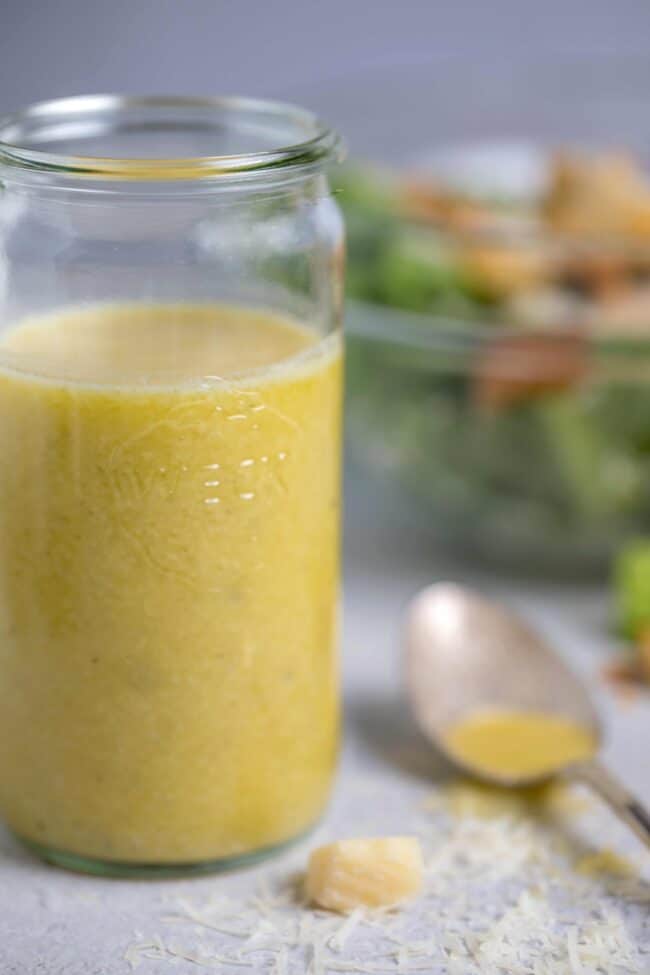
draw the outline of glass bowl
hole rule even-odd
[[[650,338],[615,340],[588,338],[575,333],[491,331],[359,303],[349,303],[347,429],[352,459],[402,485],[407,503],[436,538],[455,549],[502,567],[543,574],[594,575],[605,571],[613,554],[627,539],[650,531]]]
[[[377,203],[370,192],[348,224],[350,244],[348,267],[348,439],[350,460],[402,487],[405,504],[428,532],[452,546],[501,566],[540,574],[601,575],[618,547],[629,537],[650,532],[650,291],[635,313],[633,329],[584,327],[582,318],[542,303],[532,309],[518,307],[511,327],[494,306],[468,307],[442,263],[424,254],[414,236],[392,248],[390,273],[380,261],[366,279],[354,256],[357,244],[372,254]],[[471,63],[451,57],[379,65],[312,90],[307,97],[313,107],[335,120],[348,135],[352,156],[412,171],[444,170],[451,181],[481,181],[481,164],[492,161],[502,180],[487,186],[487,194],[525,197],[540,176],[540,149],[580,146],[585,151],[628,151],[645,166],[650,160],[645,117],[650,64],[647,58],[589,54],[536,61],[514,52],[512,58]],[[591,260],[595,269],[604,254],[617,257],[621,241],[609,240],[601,227],[588,242],[558,232],[543,245]],[[518,164],[495,166],[494,150],[507,145]],[[444,147],[478,148],[472,165]],[[525,232],[508,246],[521,255],[532,242]],[[340,200],[345,210],[349,185],[339,178]],[[430,301],[433,278],[438,293]]]

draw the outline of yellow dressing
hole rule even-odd
[[[426,809],[444,809],[457,818],[493,819],[505,816],[513,818],[532,817],[539,819],[565,818],[582,814],[590,807],[585,796],[558,779],[552,779],[542,783],[515,788],[490,784],[477,780],[458,778],[429,796],[425,803]]]
[[[588,728],[559,715],[541,712],[497,710],[479,712],[451,726],[446,734],[446,742],[452,754],[465,764],[480,773],[495,777],[525,779],[552,774],[569,763],[585,759],[593,754],[595,747],[594,736]]]
[[[189,862],[231,856],[283,841],[307,827],[321,811],[328,792],[337,746],[336,604],[337,600],[341,354],[336,338],[323,340],[298,322],[250,309],[210,305],[105,305],[29,320],[7,335],[0,346],[0,697],[0,812],[17,833],[43,845],[102,859],[149,863]]]
[[[632,863],[626,858],[607,848],[603,848],[586,854],[579,859],[576,865],[576,870],[584,875],[599,877],[605,876],[626,877],[635,875],[635,869]]]

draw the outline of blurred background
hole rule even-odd
[[[517,60],[546,62],[597,53],[646,58],[650,11],[644,0],[625,0],[614,5],[604,0],[550,0],[544,4],[501,0],[486,4],[462,0],[452,3],[411,0],[398,4],[381,0],[331,0],[326,5],[312,0],[276,0],[266,3],[249,0],[115,0],[61,0],[47,5],[36,0],[2,0],[0,108],[7,110],[38,99],[92,91],[208,93],[220,92],[296,98],[307,103],[329,102],[337,124],[344,125],[351,145],[394,153],[396,138],[406,137],[411,147],[436,136],[438,117],[452,98],[437,70],[437,62],[457,61],[469,77],[479,77],[483,69]],[[365,100],[366,87],[379,77],[394,76],[422,65],[423,92],[396,90],[388,83],[371,105]],[[365,127],[372,128],[372,145],[366,140]],[[480,84],[473,97],[480,102]]]
[[[37,100],[85,92],[237,93],[292,100],[313,108],[344,133],[351,153],[346,167],[331,177],[349,227],[348,298],[349,369],[347,405],[351,547],[358,527],[354,495],[372,489],[377,505],[357,507],[372,536],[384,530],[409,533],[417,549],[504,574],[617,580],[619,621],[628,637],[650,647],[650,429],[650,194],[647,111],[650,82],[650,6],[643,0],[549,0],[544,4],[499,0],[489,3],[276,0],[266,3],[229,0],[116,0],[111,2],[4,0],[0,46],[0,110],[10,110]]]

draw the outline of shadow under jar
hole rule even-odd
[[[47,860],[85,871],[126,875],[214,869],[263,855],[303,833],[323,811],[335,764],[338,738],[337,629],[341,343],[342,224],[323,171],[340,150],[337,137],[310,114],[289,106],[250,100],[92,96],[45,103],[0,121],[0,325],[0,813],[14,832]]]

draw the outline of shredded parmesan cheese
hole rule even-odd
[[[473,807],[464,784],[463,812],[458,811],[458,794],[441,789],[437,801],[415,810],[408,830],[419,838],[427,857],[423,894],[399,910],[355,909],[344,918],[307,907],[296,893],[295,878],[288,873],[278,877],[266,871],[254,897],[177,899],[158,920],[176,939],[140,933],[123,956],[133,970],[144,961],[155,962],[156,975],[195,969],[259,975],[417,975],[647,975],[650,971],[650,883],[643,879],[644,868],[650,876],[650,858],[639,854],[638,861],[618,870],[617,833],[608,812],[593,804],[583,810],[589,821],[575,823],[576,809],[570,801],[554,803],[553,816],[539,815],[532,800],[510,803],[502,795],[485,816],[485,802]],[[570,831],[561,825],[568,815],[573,817]]]

